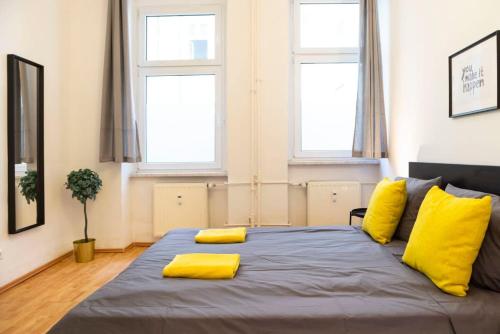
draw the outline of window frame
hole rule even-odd
[[[224,167],[225,147],[225,79],[224,56],[224,13],[222,4],[182,6],[171,5],[156,7],[139,7],[138,12],[138,49],[137,56],[138,78],[137,82],[138,98],[138,111],[137,115],[139,131],[139,138],[144,161],[138,164],[138,170],[146,172],[156,171],[173,172],[180,172],[193,171],[197,173],[205,171],[210,173],[223,171]],[[214,75],[215,81],[215,150],[214,161],[208,162],[167,162],[161,163],[147,162],[147,111],[146,107],[147,77],[154,76],[170,76]],[[182,60],[146,61],[146,16],[204,15],[215,14],[215,58],[207,60]]]
[[[139,67],[162,66],[195,66],[218,65],[222,65],[223,61],[223,34],[222,32],[223,28],[222,5],[200,5],[184,6],[168,5],[157,7],[141,7],[139,10],[139,18],[138,22],[139,34],[139,48],[138,63]],[[215,15],[214,59],[174,60],[146,60],[147,40],[146,18],[149,16],[196,16],[198,15]]]
[[[300,68],[302,64],[354,63],[359,63],[359,48],[300,48],[300,4],[359,4],[359,0],[291,0],[293,8],[292,29],[293,35],[291,52],[292,62],[293,98],[291,125],[291,130],[292,136],[290,136],[291,145],[290,154],[290,160],[297,159],[317,159],[352,158],[352,150],[302,150],[302,121],[301,98],[301,73]]]

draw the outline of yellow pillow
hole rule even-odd
[[[406,204],[407,195],[406,186],[406,180],[391,181],[386,178],[378,183],[371,197],[362,225],[362,230],[369,234],[374,240],[382,244],[390,242],[392,237],[396,230]]]
[[[491,196],[486,196],[480,199],[464,198],[458,198],[451,195],[434,186],[427,194],[421,206],[405,252],[402,260],[411,267],[421,272],[431,279],[433,283],[443,291],[456,296],[466,296],[472,271],[472,266],[477,256],[487,229],[491,213]]]

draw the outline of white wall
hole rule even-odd
[[[97,201],[89,205],[90,233],[98,239],[98,247],[113,248],[126,246],[130,241],[151,241],[151,203],[152,185],[156,182],[177,182],[185,179],[165,178],[128,178],[132,166],[98,163],[98,143],[106,1],[65,0],[0,0],[0,128],[6,130],[6,53],[15,53],[45,65],[46,179],[46,225],[17,235],[7,235],[6,131],[0,131],[0,244],[4,259],[0,261],[0,286],[70,250],[72,240],[81,237],[82,224],[81,207],[63,187],[66,175],[73,168],[89,167],[99,172],[104,182],[104,188]],[[500,148],[500,112],[487,113],[452,120],[447,117],[448,105],[447,56],[499,28],[497,14],[500,10],[500,4],[497,0],[384,1],[382,14],[382,44],[389,53],[384,55],[388,86],[390,165],[383,173],[406,174],[408,161],[426,161],[500,165]],[[363,183],[363,200],[365,204],[373,186],[380,176],[378,166],[287,166],[288,112],[288,0],[261,1],[260,8],[260,101],[263,114],[263,182],[288,180],[294,183],[312,180],[358,180]],[[226,102],[227,106],[227,182],[249,181],[251,176],[250,89],[250,0],[229,0],[227,4]],[[270,222],[290,221],[294,225],[304,225],[306,213],[304,188],[291,186],[269,186],[264,191],[264,219]],[[247,222],[250,204],[249,187],[221,187],[210,191],[210,218],[213,226],[222,226],[226,221],[240,223]],[[195,181],[210,181],[225,182],[225,178],[209,179],[196,177]]]
[[[257,99],[262,119],[261,124],[262,145],[261,150],[262,208],[262,225],[289,224],[303,227],[306,223],[306,192],[304,188],[286,185],[286,182],[296,183],[317,180],[359,181],[363,183],[362,202],[365,206],[374,184],[380,179],[379,165],[299,166],[288,166],[289,113],[291,108],[289,104],[290,64],[290,0],[227,0],[226,5],[226,73],[227,181],[231,183],[251,182],[252,176],[251,151],[251,65],[252,53],[257,56]],[[233,224],[247,224],[250,215],[251,195],[250,185],[230,185],[221,189],[209,191],[210,222],[212,226],[222,226],[226,223]],[[131,183],[131,222],[134,229],[134,241],[152,241],[152,185],[157,182],[178,182],[186,179],[166,178],[134,178]],[[251,33],[252,29],[251,10],[252,2],[257,3],[257,49],[251,50]],[[136,0],[137,5],[156,5],[166,0]],[[198,178],[190,180],[198,182],[213,182],[211,178]],[[282,182],[283,184],[265,184],[265,182]],[[223,178],[214,182],[225,182]]]
[[[63,93],[65,81],[64,34],[63,1],[18,1],[0,0],[0,86],[0,185],[0,247],[3,252],[3,258],[0,262],[0,286],[70,250],[73,237],[71,211],[64,208],[69,204],[63,185],[66,154],[64,143],[59,139],[63,136],[66,117]],[[46,156],[45,174],[46,192],[46,225],[15,235],[7,234],[7,110],[7,73],[6,54],[13,53],[45,65],[45,122],[52,125],[52,131],[47,131],[45,136]]]
[[[471,1],[467,0],[422,0],[418,1],[391,1],[391,8],[391,88],[391,103],[392,107],[390,151],[392,166],[396,174],[408,174],[408,161],[500,165],[500,115],[498,111],[455,119],[448,119],[448,56],[500,28],[498,14],[500,10],[500,2],[496,0]]]
[[[97,200],[88,204],[89,221],[89,234],[96,238],[96,248],[122,248],[131,243],[131,231],[128,214],[128,176],[131,168],[130,164],[99,163],[99,143],[103,70],[105,37],[107,14],[107,0],[92,1],[82,0],[74,0],[65,3],[66,8],[65,13],[67,20],[64,27],[66,46],[64,55],[67,59],[65,68],[67,72],[65,84],[65,97],[69,102],[64,111],[67,119],[64,125],[66,133],[64,140],[68,157],[66,161],[67,171],[74,169],[87,168],[95,170],[103,180],[103,189],[97,196]],[[80,234],[82,230],[80,210],[82,205],[76,201],[72,201],[68,208],[78,213],[73,219],[74,226]],[[53,128],[47,123],[47,131]]]
[[[252,176],[251,153],[251,53],[257,55],[258,65],[257,78],[259,82],[258,100],[262,117],[262,141],[261,166],[263,182],[300,182],[312,180],[358,180],[363,183],[363,202],[367,200],[373,185],[380,177],[379,166],[288,166],[289,68],[289,0],[227,0],[226,63],[226,107],[227,153],[226,160],[227,178],[129,178],[135,166],[98,162],[100,115],[106,9],[107,0],[15,0],[0,0],[0,101],[0,128],[6,129],[6,53],[15,53],[45,65],[46,183],[46,225],[14,236],[7,234],[6,144],[8,138],[3,130],[0,139],[0,245],[5,257],[0,262],[0,286],[14,279],[70,250],[74,239],[81,238],[83,227],[82,206],[63,188],[67,173],[72,169],[89,168],[96,170],[102,177],[104,186],[96,201],[89,204],[89,234],[97,239],[97,248],[119,248],[127,246],[131,241],[152,241],[152,185],[157,182],[213,182],[220,185],[209,191],[210,222],[212,226],[248,223],[250,208],[250,189],[249,185],[225,186],[224,182],[249,182]],[[306,209],[305,189],[281,184],[262,186],[262,222],[269,224],[305,225]],[[259,1],[257,49],[251,49],[251,1]],[[136,0],[145,3],[162,3],[164,0]],[[185,0],[198,3],[205,0]]]
[[[0,262],[0,286],[48,262],[72,249],[72,241],[83,237],[83,210],[81,204],[71,198],[70,193],[63,188],[69,170],[88,167],[96,170],[103,179],[104,187],[96,202],[89,202],[89,234],[97,239],[97,248],[122,248],[131,242],[131,231],[128,214],[128,177],[127,165],[105,164],[98,163],[98,152],[104,37],[107,2],[103,0],[96,1],[76,0],[0,0],[0,109],[0,196],[0,248],[3,252],[3,258]],[[42,64],[45,68],[45,198],[46,210],[45,225],[16,235],[7,235],[7,91],[6,56],[10,52]]]

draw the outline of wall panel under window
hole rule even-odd
[[[262,224],[289,223],[294,226],[304,226],[306,222],[306,188],[287,184],[291,182],[295,184],[312,180],[331,180],[358,181],[362,183],[362,203],[366,203],[372,189],[372,184],[380,178],[379,165],[289,165],[289,119],[293,105],[293,63],[289,53],[292,47],[292,0],[229,0],[224,2],[226,27],[225,40],[225,73],[226,87],[224,101],[226,105],[226,177],[200,177],[136,178],[132,179],[131,195],[137,202],[131,204],[131,213],[134,235],[144,241],[150,238],[151,219],[149,194],[155,182],[210,182],[235,184],[209,190],[210,223],[214,226],[223,226],[226,222],[230,224],[247,224],[251,212],[252,144],[251,122],[252,54],[257,57],[258,71],[257,79],[258,101],[261,114],[261,136],[262,208]],[[257,48],[252,49],[252,23],[251,14],[252,2],[259,2]],[[159,1],[164,4],[166,0],[136,0],[156,7]],[[211,1],[189,1],[183,3],[207,4]],[[279,184],[264,184],[268,182]]]

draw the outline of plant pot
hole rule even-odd
[[[89,238],[87,242],[83,239],[77,240],[73,242],[74,248],[74,253],[75,261],[78,263],[83,263],[92,261],[94,259],[95,249],[95,239],[91,239]]]

